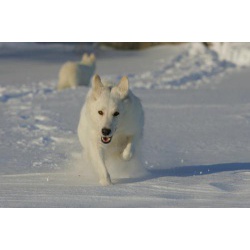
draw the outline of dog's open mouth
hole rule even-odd
[[[101,141],[105,144],[107,144],[111,142],[112,138],[113,137],[101,137]]]

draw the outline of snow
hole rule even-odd
[[[145,167],[149,170],[149,174],[141,178],[115,179],[113,186],[100,187],[95,175],[87,166],[81,166],[81,149],[76,132],[80,112],[88,87],[79,87],[58,92],[55,88],[57,83],[57,76],[60,66],[67,60],[79,60],[80,56],[74,52],[71,44],[65,45],[57,44],[47,45],[19,43],[1,43],[0,48],[0,202],[0,207],[249,207],[250,170],[250,104],[249,100],[250,56],[250,47],[248,43],[226,44],[215,44],[210,50],[198,43],[182,44],[177,46],[163,45],[140,51],[116,51],[105,48],[93,48],[97,56],[97,72],[103,77],[117,81],[122,75],[127,74],[131,83],[131,87],[135,94],[141,98],[145,113],[145,129],[143,149]]]

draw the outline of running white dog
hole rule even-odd
[[[112,184],[109,172],[109,169],[113,167],[111,166],[119,168],[122,164],[126,168],[134,167],[140,159],[140,146],[143,132],[144,120],[144,112],[140,101],[129,89],[128,77],[123,77],[117,86],[113,86],[107,83],[103,83],[98,75],[94,75],[92,82],[92,87],[89,91],[84,105],[81,112],[78,128],[78,136],[86,157],[91,166],[95,168],[99,176],[100,184],[105,186]]]

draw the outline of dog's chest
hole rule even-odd
[[[116,153],[120,154],[123,151],[127,144],[128,140],[127,136],[119,135],[114,135],[110,144],[108,144],[105,148],[105,153],[108,154],[112,154]]]

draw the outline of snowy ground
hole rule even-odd
[[[101,187],[96,180],[81,169],[79,162],[81,148],[77,139],[76,130],[80,112],[87,90],[84,86],[59,92],[55,90],[57,75],[60,65],[67,60],[78,60],[79,56],[73,53],[71,46],[53,45],[46,46],[19,44],[0,44],[0,207],[250,207],[250,80],[250,44],[216,45],[213,51],[206,49],[199,44],[187,44],[175,46],[159,46],[146,50],[129,52],[94,48],[97,56],[97,73],[106,78],[116,81],[122,74],[128,74],[133,91],[141,98],[146,117],[144,143],[144,165],[151,173],[144,178],[116,179],[115,185],[108,187]]]

